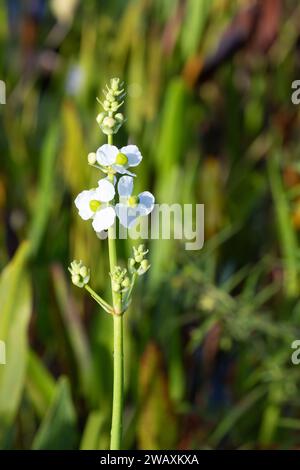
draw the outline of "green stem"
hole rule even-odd
[[[123,405],[123,384],[124,380],[123,361],[123,315],[114,315],[114,373],[113,404],[112,418],[111,437],[111,441],[110,450],[120,450],[121,448],[122,437]]]
[[[112,295],[114,311],[113,323],[114,329],[114,342],[113,365],[113,393],[112,416],[111,439],[110,450],[121,450],[122,434],[123,408],[124,371],[123,354],[123,317],[121,313],[121,294],[116,292],[112,288]],[[117,263],[117,256],[115,236],[115,225],[108,229],[108,244],[109,256],[110,272],[112,273]],[[113,141],[112,135],[108,137],[108,144],[112,145]]]
[[[114,312],[112,307],[103,299],[87,284],[86,286],[85,284],[85,289],[89,292],[91,296],[105,311],[111,314],[115,313]]]

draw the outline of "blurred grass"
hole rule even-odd
[[[158,203],[205,203],[205,244],[202,251],[186,252],[182,240],[152,240],[149,244],[152,268],[140,285],[126,320],[126,378],[125,447],[159,449],[170,448],[297,448],[300,414],[297,392],[299,386],[298,367],[290,365],[291,343],[299,336],[299,232],[300,228],[299,111],[290,101],[292,80],[299,78],[299,7],[296,1],[257,1],[255,22],[249,0],[185,0],[150,0],[91,2],[54,3],[50,2],[7,2],[0,11],[1,77],[6,83],[8,103],[0,108],[0,211],[4,222],[0,226],[0,339],[7,342],[7,366],[0,365],[0,448],[73,449],[101,449],[109,446],[112,376],[112,323],[83,292],[71,287],[66,268],[72,258],[81,258],[91,267],[93,287],[107,297],[107,243],[96,238],[91,227],[78,217],[72,201],[82,189],[95,185],[99,174],[85,163],[87,154],[105,142],[94,119],[99,111],[96,99],[108,78],[118,76],[125,80],[128,94],[124,108],[127,123],[115,139],[118,145],[134,141],[144,154],[143,164],[137,170],[137,190],[152,189]],[[119,250],[125,261],[133,241],[120,241]]]

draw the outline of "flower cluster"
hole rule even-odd
[[[126,311],[131,301],[131,294],[136,281],[137,277],[142,275],[146,273],[150,267],[149,261],[145,257],[148,252],[143,244],[142,244],[137,247],[133,247],[133,252],[132,256],[128,261],[128,270],[119,266],[115,266],[110,274],[113,292],[119,294],[121,303],[120,306],[120,312],[122,313]]]
[[[134,193],[134,179],[135,175],[131,170],[139,165],[143,158],[140,151],[136,145],[128,145],[121,148],[112,145],[112,134],[116,133],[124,121],[123,115],[118,111],[125,94],[119,79],[112,79],[104,92],[105,98],[102,104],[103,110],[97,117],[97,121],[101,129],[108,137],[108,143],[103,145],[95,151],[88,154],[88,163],[102,172],[104,176],[98,181],[97,187],[81,191],[74,201],[80,217],[85,221],[90,220],[96,233],[100,234],[115,225],[116,219],[126,228],[132,228],[137,221],[139,217],[149,215],[154,208],[155,198],[149,191],[144,191],[138,194]],[[76,286],[85,288],[96,302],[107,312],[114,315],[124,314],[130,304],[133,288],[138,277],[147,272],[150,266],[149,262],[145,257],[148,252],[142,244],[138,247],[133,249],[132,257],[128,259],[128,268],[122,268],[114,261],[111,265],[111,281],[113,305],[109,304],[89,286],[90,273],[89,269],[83,265],[82,261],[73,261],[69,269],[72,277],[72,281]],[[109,230],[109,237],[113,237]]]
[[[92,220],[92,226],[96,232],[100,233],[113,225],[117,216],[124,227],[132,228],[140,216],[147,216],[154,208],[154,197],[148,190],[137,195],[133,195],[133,180],[134,174],[128,169],[138,166],[142,159],[141,153],[136,145],[128,145],[119,149],[115,146],[110,144],[104,144],[95,152],[88,153],[88,163],[99,169],[108,176],[99,180],[97,188],[82,191],[75,199],[75,204],[83,220]],[[104,111],[98,115],[97,120],[103,132],[109,135],[116,132],[123,118],[121,113],[114,114],[122,104],[122,100],[125,95],[119,79],[111,79],[110,83],[105,92],[105,99],[102,104]]]
[[[123,269],[119,266],[115,266],[113,271],[110,274],[112,281],[112,288],[114,292],[118,292],[122,293],[127,291],[129,288],[131,283],[130,279],[127,274],[127,269],[125,268]]]
[[[71,274],[72,283],[78,287],[82,288],[83,286],[87,285],[90,279],[90,272],[89,268],[86,267],[80,259],[80,261],[74,260],[68,269]]]
[[[124,117],[122,113],[117,112],[123,103],[123,99],[125,96],[125,92],[122,87],[123,85],[118,78],[114,78],[110,80],[110,86],[106,85],[106,90],[102,90],[105,98],[103,102],[99,101],[103,108],[105,110],[99,114],[96,119],[103,133],[107,135],[111,135],[117,133],[124,121]]]
[[[150,265],[148,259],[145,259],[145,255],[147,254],[149,250],[146,250],[143,244],[141,244],[137,248],[133,247],[133,257],[129,258],[128,262],[129,272],[133,274],[134,272],[138,275],[142,275],[147,272],[150,267]]]
[[[75,199],[75,204],[78,210],[80,217],[84,220],[92,220],[92,225],[95,231],[99,233],[106,230],[114,224],[116,216],[119,218],[121,224],[127,228],[132,228],[140,216],[147,216],[153,210],[154,204],[154,197],[150,192],[145,191],[135,196],[133,194],[133,177],[125,175],[118,180],[116,192],[114,183],[115,179],[111,182],[106,178],[99,180],[97,188],[82,191]],[[118,202],[114,202],[117,197]]]

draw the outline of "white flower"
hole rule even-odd
[[[139,217],[148,215],[152,211],[154,207],[155,199],[153,195],[148,191],[144,191],[137,196],[132,196],[133,188],[133,178],[129,176],[124,176],[119,179],[118,185],[118,191],[120,198],[120,203],[116,204],[116,213],[122,225],[128,228],[133,227]]]
[[[116,146],[105,144],[100,147],[97,151],[96,154],[98,164],[105,168],[110,167],[116,172],[121,174],[125,174],[135,176],[135,174],[131,173],[127,168],[137,166],[141,162],[142,158],[141,152],[139,151],[138,147],[134,145],[130,145],[123,147],[119,150]]]
[[[75,204],[82,219],[85,220],[93,219],[92,226],[97,233],[107,229],[112,226],[115,220],[115,209],[107,203],[115,197],[115,190],[114,185],[105,178],[99,181],[97,189],[86,190],[82,191],[75,199]]]

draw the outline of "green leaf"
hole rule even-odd
[[[55,392],[55,382],[51,375],[45,367],[42,362],[39,358],[33,351],[29,351],[28,357],[28,361],[26,379],[26,390],[33,405],[37,413],[40,417],[44,416],[51,402]]]
[[[35,436],[32,448],[35,449],[60,450],[67,449],[72,449],[75,447],[77,440],[77,435],[76,416],[74,406],[72,401],[68,379],[63,376],[58,382],[54,396],[50,406]]]
[[[185,19],[182,31],[181,46],[183,55],[185,59],[196,53],[208,18],[212,2],[209,0],[188,0]]]
[[[35,254],[38,250],[47,225],[55,194],[54,190],[55,178],[55,163],[58,138],[58,128],[55,124],[50,130],[46,138],[41,158],[41,162],[38,187],[35,203],[34,211],[31,226],[29,232],[29,237],[32,243],[32,252]]]
[[[164,373],[162,361],[162,356],[156,345],[150,343],[147,348],[142,358],[140,373],[139,389],[140,395],[140,411],[138,420],[137,431],[138,445],[140,449],[149,449],[153,450],[168,449],[174,448],[176,444],[178,435],[178,425],[177,418],[174,412],[168,391],[167,378]]]
[[[94,411],[89,414],[84,430],[80,446],[80,450],[88,450],[109,449],[109,433],[106,432],[107,422],[104,415],[102,411]]]
[[[299,291],[298,284],[298,265],[295,253],[297,253],[298,245],[296,234],[292,225],[290,214],[290,210],[289,203],[286,196],[280,172],[280,166],[279,162],[283,159],[281,153],[279,152],[273,154],[271,158],[268,159],[268,170],[271,190],[274,202],[274,208],[276,213],[279,239],[284,260],[285,272],[285,289],[288,297],[296,297]]]
[[[0,445],[2,446],[8,431],[13,422],[19,406],[22,394],[24,383],[28,349],[27,336],[27,330],[30,316],[31,306],[31,293],[27,275],[25,270],[27,258],[29,253],[29,243],[24,243],[19,248],[13,259],[3,271],[0,280],[0,302],[1,306],[0,321],[0,339],[5,343],[6,351],[6,365],[0,365]]]

